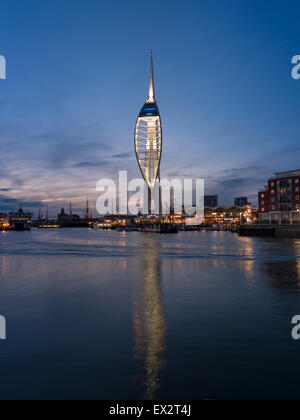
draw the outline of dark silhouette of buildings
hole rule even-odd
[[[236,198],[235,199],[235,203],[234,205],[238,207],[244,207],[248,205],[252,205],[249,203],[248,202],[248,197],[238,197]]]
[[[218,207],[218,195],[206,195],[204,198],[204,207],[210,208],[214,208]]]
[[[24,212],[22,208],[20,208],[18,212],[10,212],[9,215],[9,222],[12,229],[17,230],[30,230],[31,226],[31,222],[33,215],[33,213],[29,212]]]

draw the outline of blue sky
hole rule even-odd
[[[206,193],[218,193],[222,204],[231,204],[234,196],[248,195],[255,204],[258,191],[275,171],[299,168],[299,143],[300,123],[299,114],[300,82],[291,78],[291,57],[300,53],[299,2],[271,0],[186,0],[155,0],[146,3],[140,1],[54,0],[50,2],[15,0],[2,0],[0,19],[0,53],[7,59],[7,81],[0,80],[0,180],[0,211],[18,207],[18,203],[34,209],[48,204],[53,214],[73,200],[75,208],[83,207],[88,193],[93,204],[97,196],[95,189],[97,180],[102,177],[116,177],[119,169],[126,170],[134,177],[139,176],[133,145],[133,133],[136,117],[147,96],[149,69],[149,50],[153,48],[155,61],[156,94],[163,120],[164,134],[163,176],[182,176],[206,178]]]

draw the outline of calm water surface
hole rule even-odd
[[[182,233],[176,235],[106,232],[81,229],[53,231],[34,231],[25,233],[8,233],[0,235],[0,314],[7,318],[8,339],[0,342],[0,399],[20,398],[26,399],[191,399],[300,398],[300,343],[291,339],[291,318],[300,312],[300,240],[266,240],[258,238],[243,238],[227,233]]]

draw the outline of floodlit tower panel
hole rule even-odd
[[[160,114],[156,100],[155,93],[154,79],[153,62],[153,55],[151,51],[151,58],[150,81],[148,98],[141,110],[137,119],[135,130],[135,149],[138,162],[141,172],[147,184],[149,192],[149,203],[151,203],[151,196],[157,182],[160,178],[160,167],[162,152],[162,126]],[[151,212],[151,204],[149,210]]]

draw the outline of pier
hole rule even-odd
[[[140,225],[137,230],[141,232],[148,232],[164,234],[175,234],[179,232],[179,228],[178,225],[174,224],[164,223],[152,223],[146,224],[147,223]]]
[[[253,237],[276,238],[300,238],[300,225],[279,225],[262,224],[258,225],[242,225],[238,227],[238,232],[240,236]]]

